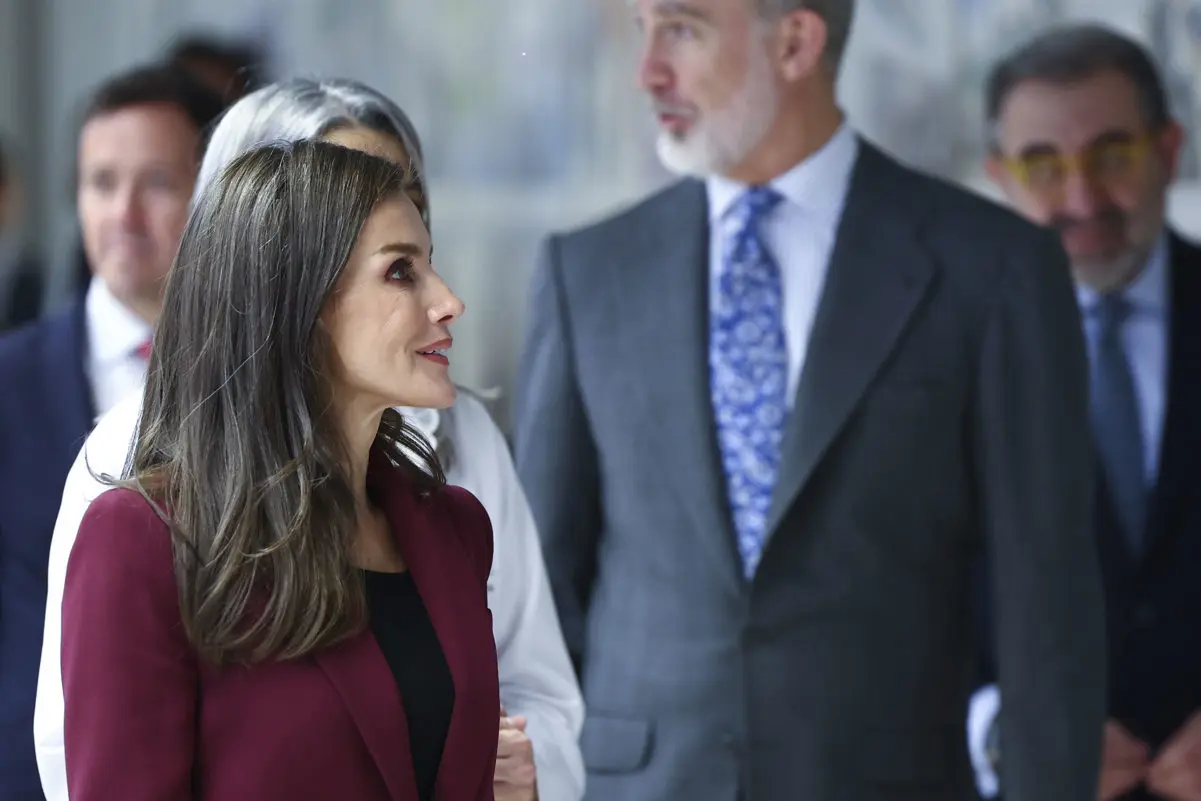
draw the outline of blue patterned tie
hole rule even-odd
[[[1096,321],[1090,396],[1093,431],[1112,500],[1123,531],[1133,552],[1140,555],[1147,510],[1147,492],[1144,473],[1144,449],[1138,398],[1122,338],[1123,327],[1131,311],[1130,303],[1120,295],[1106,295],[1099,301],[1093,311]]]
[[[764,545],[766,519],[779,469],[781,442],[786,414],[787,354],[783,323],[780,270],[766,247],[761,230],[762,222],[782,198],[773,189],[757,187],[745,191],[723,219],[724,243],[720,276],[710,302],[710,387],[720,450],[745,577],[753,577]]]

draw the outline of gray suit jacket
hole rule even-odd
[[[591,801],[766,801],[949,800],[975,797],[962,727],[973,674],[972,567],[987,548],[995,582],[996,648],[1006,699],[1006,801],[1093,801],[1104,712],[1104,651],[1100,584],[1091,528],[1093,470],[1087,423],[1087,364],[1068,265],[1055,237],[974,196],[908,170],[862,142],[785,441],[785,453],[761,565],[750,583],[741,574],[716,444],[707,380],[707,212],[703,184],[685,180],[607,222],[548,240],[537,272],[518,405],[515,457],[538,523],[565,633],[581,670],[588,712],[582,738]]]

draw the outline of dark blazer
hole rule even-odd
[[[72,801],[127,801],[353,799],[357,801],[415,801],[417,795],[403,705],[394,676],[370,631],[301,659],[219,668],[200,662],[182,633],[168,530],[143,498],[128,490],[110,490],[93,502],[83,520],[68,566],[63,607],[63,672],[67,779]],[[491,801],[499,718],[497,663],[485,588],[492,557],[491,525],[480,503],[465,490],[451,487],[423,498],[397,469],[377,465],[371,480],[441,641],[455,686],[455,704],[436,787],[437,801]]]
[[[790,421],[762,561],[752,582],[742,578],[714,433],[707,364],[708,211],[703,183],[686,179],[613,219],[548,241],[538,266],[517,408],[516,460],[544,541],[544,552],[568,644],[580,664],[588,713],[582,736],[590,801],[861,801],[958,801],[975,793],[962,728],[975,665],[970,569],[987,549],[997,579],[998,651],[1019,742],[1005,777],[1022,801],[1094,801],[1104,707],[1104,651],[1100,580],[1092,532],[1092,458],[1087,421],[1087,359],[1065,255],[1055,237],[989,202],[903,167],[863,141],[853,172]]]
[[[1147,549],[1140,560],[1133,557],[1115,524],[1107,489],[1101,484],[1097,533],[1106,591],[1110,676],[1110,714],[1157,749],[1195,712],[1201,711],[1201,406],[1201,249],[1173,235],[1170,239],[1169,276],[1168,380],[1159,472],[1149,512]]]
[[[0,801],[29,801],[43,798],[34,755],[32,722],[45,613],[48,553],[65,478],[82,442],[93,425],[94,413],[90,386],[84,371],[86,348],[82,298],[64,310],[25,327],[0,335],[0,778]]]
[[[1103,573],[1108,641],[1109,715],[1154,749],[1160,748],[1195,713],[1201,711],[1201,563],[1201,313],[1201,249],[1173,233],[1169,235],[1168,270],[1167,385],[1159,468],[1148,514],[1146,551],[1140,558],[1131,552],[1117,524],[1104,476],[1098,471],[1096,535]],[[991,653],[985,650],[985,684],[994,680]],[[1153,798],[1141,788],[1124,798],[1135,801]],[[1007,713],[1003,692],[1001,719],[1004,732]],[[1002,760],[1011,742],[1005,737]]]

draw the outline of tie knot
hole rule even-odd
[[[743,227],[752,223],[756,223],[773,209],[782,199],[782,195],[769,186],[751,186],[737,200],[734,207],[734,211]]]
[[[136,355],[143,360],[148,360],[150,355],[152,340],[146,340],[138,346],[135,350]]]
[[[1122,293],[1109,293],[1101,296],[1093,307],[1093,312],[1101,329],[1106,330],[1116,329],[1122,325],[1133,311],[1132,304]]]

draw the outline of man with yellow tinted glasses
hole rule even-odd
[[[1108,637],[1109,719],[1105,731],[1098,799],[1201,800],[1201,508],[1201,252],[1165,225],[1166,195],[1175,173],[1184,134],[1170,115],[1162,81],[1149,55],[1137,43],[1098,25],[1073,25],[1048,31],[1004,58],[994,69],[987,84],[988,173],[1020,214],[1058,230],[1073,270],[1091,364],[1091,414],[1098,466],[1097,539],[1104,572]],[[996,769],[1006,751],[1005,705],[996,684],[1006,682],[984,646],[985,683],[973,698],[967,731],[981,790],[986,797],[997,793]]]

